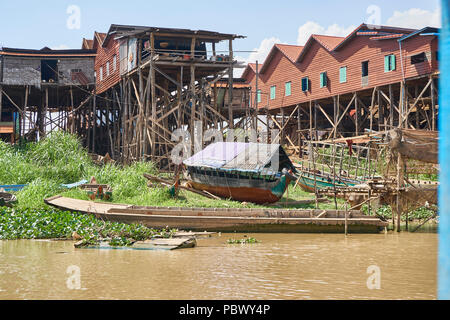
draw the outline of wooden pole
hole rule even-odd
[[[230,129],[234,129],[234,119],[232,106],[233,98],[233,59],[234,61],[233,52],[233,41],[231,38],[229,41],[229,57],[230,61],[229,74],[229,93],[228,98],[229,102],[228,104],[229,108],[228,113],[229,111],[229,123],[230,121],[229,127]]]
[[[348,234],[348,205],[346,202],[345,209],[345,236],[349,235]]]
[[[0,87],[0,123],[2,119],[2,105],[3,93],[3,89],[1,84]]]
[[[298,112],[297,116],[298,120],[298,134],[299,152],[299,158],[302,159],[303,157],[303,152],[302,148],[303,148],[302,134],[301,129],[302,131],[301,118],[301,107],[299,107],[297,112]]]
[[[390,108],[390,124],[391,130],[394,126],[394,99],[392,85],[391,83],[389,86],[389,90]]]
[[[256,65],[255,86],[255,95],[254,104],[255,112],[254,116],[253,123],[254,130],[257,130],[258,125],[257,124],[257,118],[256,118],[258,115],[258,95],[259,85],[258,81],[259,75],[259,65],[258,61],[256,61]]]
[[[401,218],[403,210],[402,200],[401,193],[401,189],[403,188],[404,180],[404,163],[402,155],[398,152],[397,174],[397,227],[397,232],[401,232]]]
[[[432,119],[432,131],[436,131],[436,106],[435,87],[435,82],[433,78],[431,78],[431,101]]]
[[[26,112],[27,106],[28,108],[29,91],[30,90],[29,86],[26,86],[25,95],[25,99],[24,103],[22,119],[23,123],[22,132],[22,136],[25,136],[25,129],[26,117],[25,119]]]
[[[154,66],[155,44],[155,38],[152,32],[150,37],[151,59],[150,65],[151,89],[151,102],[152,106],[151,117],[152,124],[151,145],[151,155],[153,161],[156,154],[156,109],[157,105],[156,94],[156,74]]]
[[[359,121],[360,115],[358,102],[358,98],[356,98],[355,101],[355,132],[355,136],[358,136],[360,131],[359,126]],[[354,94],[357,95],[357,93]]]
[[[93,107],[92,120],[93,118],[92,125],[92,131],[93,129],[92,138],[92,151],[95,155],[96,149],[96,135],[97,117],[97,110],[96,99],[96,95],[94,95],[93,100]]]
[[[284,109],[282,108],[280,109],[281,115],[281,125],[280,140],[280,144],[283,145],[284,145],[284,134],[285,118]]]
[[[196,40],[194,36],[191,41],[191,58],[192,60],[190,68],[190,79],[191,101],[191,137],[192,141],[193,141],[195,133],[196,102],[195,81],[195,67],[194,63],[195,55],[195,46]]]
[[[313,168],[314,182],[315,202],[315,206],[317,210],[318,208],[318,203],[317,184],[316,165],[315,158],[315,154],[313,142],[313,123],[312,106],[312,102],[311,99],[309,104],[310,118],[310,137],[311,141],[310,142],[310,147],[311,145],[310,151],[312,154]],[[314,116],[316,116],[316,112],[314,112]],[[316,121],[316,117],[314,117],[315,122]],[[317,137],[317,136],[318,135],[314,136]]]

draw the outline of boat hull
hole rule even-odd
[[[316,188],[319,190],[331,188],[335,186],[338,188],[341,187],[352,187],[360,183],[356,181],[350,180],[343,180],[345,183],[338,181],[334,184],[333,179],[329,179],[318,175],[316,176],[307,173],[302,175],[298,182],[298,184],[303,190],[307,192],[314,193]]]
[[[249,202],[257,204],[270,204],[278,202],[283,196],[286,191],[291,180],[285,175],[283,175],[271,180],[257,179],[220,178],[216,177],[212,177],[200,174],[190,174],[189,179],[189,185],[193,188],[199,191],[206,191],[218,197],[243,202]]]
[[[270,204],[278,202],[282,196],[276,195],[272,192],[272,190],[256,188],[244,187],[229,187],[213,186],[195,182],[190,182],[190,185],[195,189],[201,191],[205,191],[224,199],[231,199],[235,201],[245,202],[249,202],[257,204]]]
[[[349,211],[347,220],[345,216],[347,212],[332,210],[290,210],[268,209],[228,209],[206,208],[178,208],[144,207],[86,201],[57,196],[45,200],[45,203],[66,211],[78,212],[92,214],[101,219],[109,221],[131,224],[141,224],[153,228],[174,228],[182,230],[226,232],[275,233],[344,233],[346,222],[349,233],[379,233],[389,224],[375,217],[368,217],[363,215],[358,211]]]

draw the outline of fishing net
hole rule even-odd
[[[401,129],[396,129],[388,132],[388,139],[391,152],[395,153],[399,153],[405,158],[411,159],[427,163],[438,164],[438,148],[439,138],[437,132],[417,130]]]
[[[406,191],[401,191],[400,195],[400,199],[402,207],[403,212],[410,212],[422,207],[428,207],[431,205],[437,205],[438,197],[437,186],[433,187],[408,188]],[[389,205],[395,210],[396,209],[397,199],[397,195],[390,195],[386,194],[381,197],[381,203]]]

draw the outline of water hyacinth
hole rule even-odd
[[[152,229],[141,225],[132,225],[98,220],[94,216],[61,211],[53,209],[43,210],[22,210],[6,208],[0,208],[0,240],[35,239],[71,239],[74,232],[79,235],[86,244],[92,244],[97,243],[105,239],[116,245],[129,245],[136,241],[144,241],[155,237],[170,238],[178,230],[171,230],[167,229],[159,230]]]

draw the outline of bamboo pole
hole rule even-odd
[[[2,111],[3,103],[2,105],[3,93],[3,88],[1,84],[0,87],[0,123],[2,119]]]

